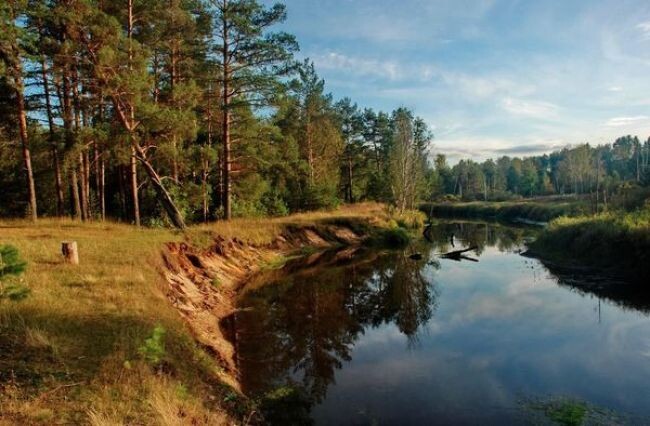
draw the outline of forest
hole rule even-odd
[[[299,62],[293,57],[299,46],[292,35],[272,30],[286,18],[284,5],[265,7],[255,1],[146,1],[103,2],[71,1],[8,1],[1,6],[2,20],[0,91],[0,216],[70,216],[83,222],[108,218],[139,225],[173,225],[182,229],[185,224],[236,217],[277,216],[293,212],[333,207],[343,202],[394,199],[401,209],[410,208],[424,195],[428,150],[432,135],[424,121],[403,107],[389,113],[360,108],[349,99],[334,100],[309,59]]]
[[[432,180],[432,191],[433,195],[450,194],[465,200],[501,201],[519,197],[530,197],[552,195],[589,195],[598,196],[606,205],[608,194],[615,194],[626,188],[647,186],[650,182],[650,136],[645,142],[641,142],[638,137],[628,135],[616,139],[612,144],[593,146],[587,143],[567,147],[561,150],[539,156],[520,158],[504,156],[495,160],[489,159],[481,163],[469,159],[462,160],[450,168],[444,154],[437,154],[434,160],[435,170]]]
[[[443,152],[433,152],[433,134],[426,122],[404,107],[387,112],[357,106],[350,98],[333,99],[310,59],[297,61],[298,43],[293,35],[273,30],[287,18],[284,5],[266,7],[256,1],[193,0],[101,2],[73,0],[45,1],[11,0],[1,6],[3,28],[0,45],[0,217],[69,217],[84,221],[111,219],[136,225],[183,227],[187,224],[237,217],[277,216],[368,200],[393,203],[402,211],[424,200],[502,200],[557,194],[593,194],[606,206],[608,194],[648,183],[650,141],[626,135],[605,146],[577,145],[546,155],[523,158],[504,157],[479,163],[467,158],[450,167]]]

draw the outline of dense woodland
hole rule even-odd
[[[586,193],[604,197],[625,183],[644,184],[648,182],[650,142],[626,136],[607,146],[581,145],[545,156],[520,159],[504,157],[479,163],[466,159],[450,168],[443,154],[433,157],[430,146],[433,136],[426,123],[404,107],[390,113],[359,107],[351,99],[334,100],[311,62],[295,60],[298,44],[292,35],[273,29],[287,17],[284,5],[265,6],[254,0],[7,0],[0,5],[0,216],[67,216],[86,221],[109,218],[141,225],[172,225],[181,228],[190,223],[241,216],[274,216],[366,200],[390,202],[402,210],[414,207],[418,200],[446,198],[498,200],[521,196]]]
[[[505,200],[519,196],[526,197],[549,195],[586,194],[599,198],[606,204],[608,194],[618,193],[627,188],[641,187],[650,184],[650,138],[643,143],[638,137],[625,136],[617,139],[611,144],[595,146],[581,144],[545,155],[525,158],[512,158],[505,156],[495,160],[489,159],[481,163],[470,160],[463,160],[450,168],[444,155],[439,153],[435,158],[435,170],[433,174],[431,191],[434,195],[449,194],[459,198],[473,200]]]
[[[343,201],[352,202],[363,199],[393,199],[402,209],[413,206],[422,193],[431,135],[423,121],[404,108],[390,113],[362,110],[349,99],[333,100],[310,61],[298,62],[293,57],[299,46],[292,35],[273,31],[273,26],[286,18],[282,4],[267,8],[252,0],[128,0],[113,2],[83,0],[21,1],[4,1],[0,8],[2,18],[0,92],[0,215],[69,216],[82,220],[113,218],[140,225],[169,223],[182,228],[186,223],[237,216],[282,215],[294,211],[331,207]]]

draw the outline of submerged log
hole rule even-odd
[[[462,260],[467,260],[471,261],[478,262],[478,259],[471,258],[466,256],[464,256],[464,253],[477,250],[479,248],[476,246],[472,246],[472,247],[465,249],[449,252],[441,255],[440,257],[459,261]]]
[[[63,241],[62,244],[62,253],[64,257],[64,263],[75,265],[79,265],[79,259],[77,241]]]

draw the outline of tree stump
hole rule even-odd
[[[77,241],[63,241],[62,244],[62,253],[64,257],[64,263],[75,265],[79,265],[79,259]]]

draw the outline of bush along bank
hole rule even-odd
[[[578,200],[546,201],[533,201],[501,202],[475,202],[453,203],[425,203],[420,206],[420,210],[426,214],[436,217],[457,218],[478,218],[500,220],[514,222],[518,221],[541,222],[547,222],[562,216],[575,216],[586,213],[586,207],[584,203]]]
[[[650,208],[630,213],[605,213],[593,216],[584,216],[573,218],[564,217],[552,221],[549,225],[529,247],[531,255],[562,264],[571,262],[600,269],[608,270],[636,282],[641,282],[647,274],[650,257]]]

